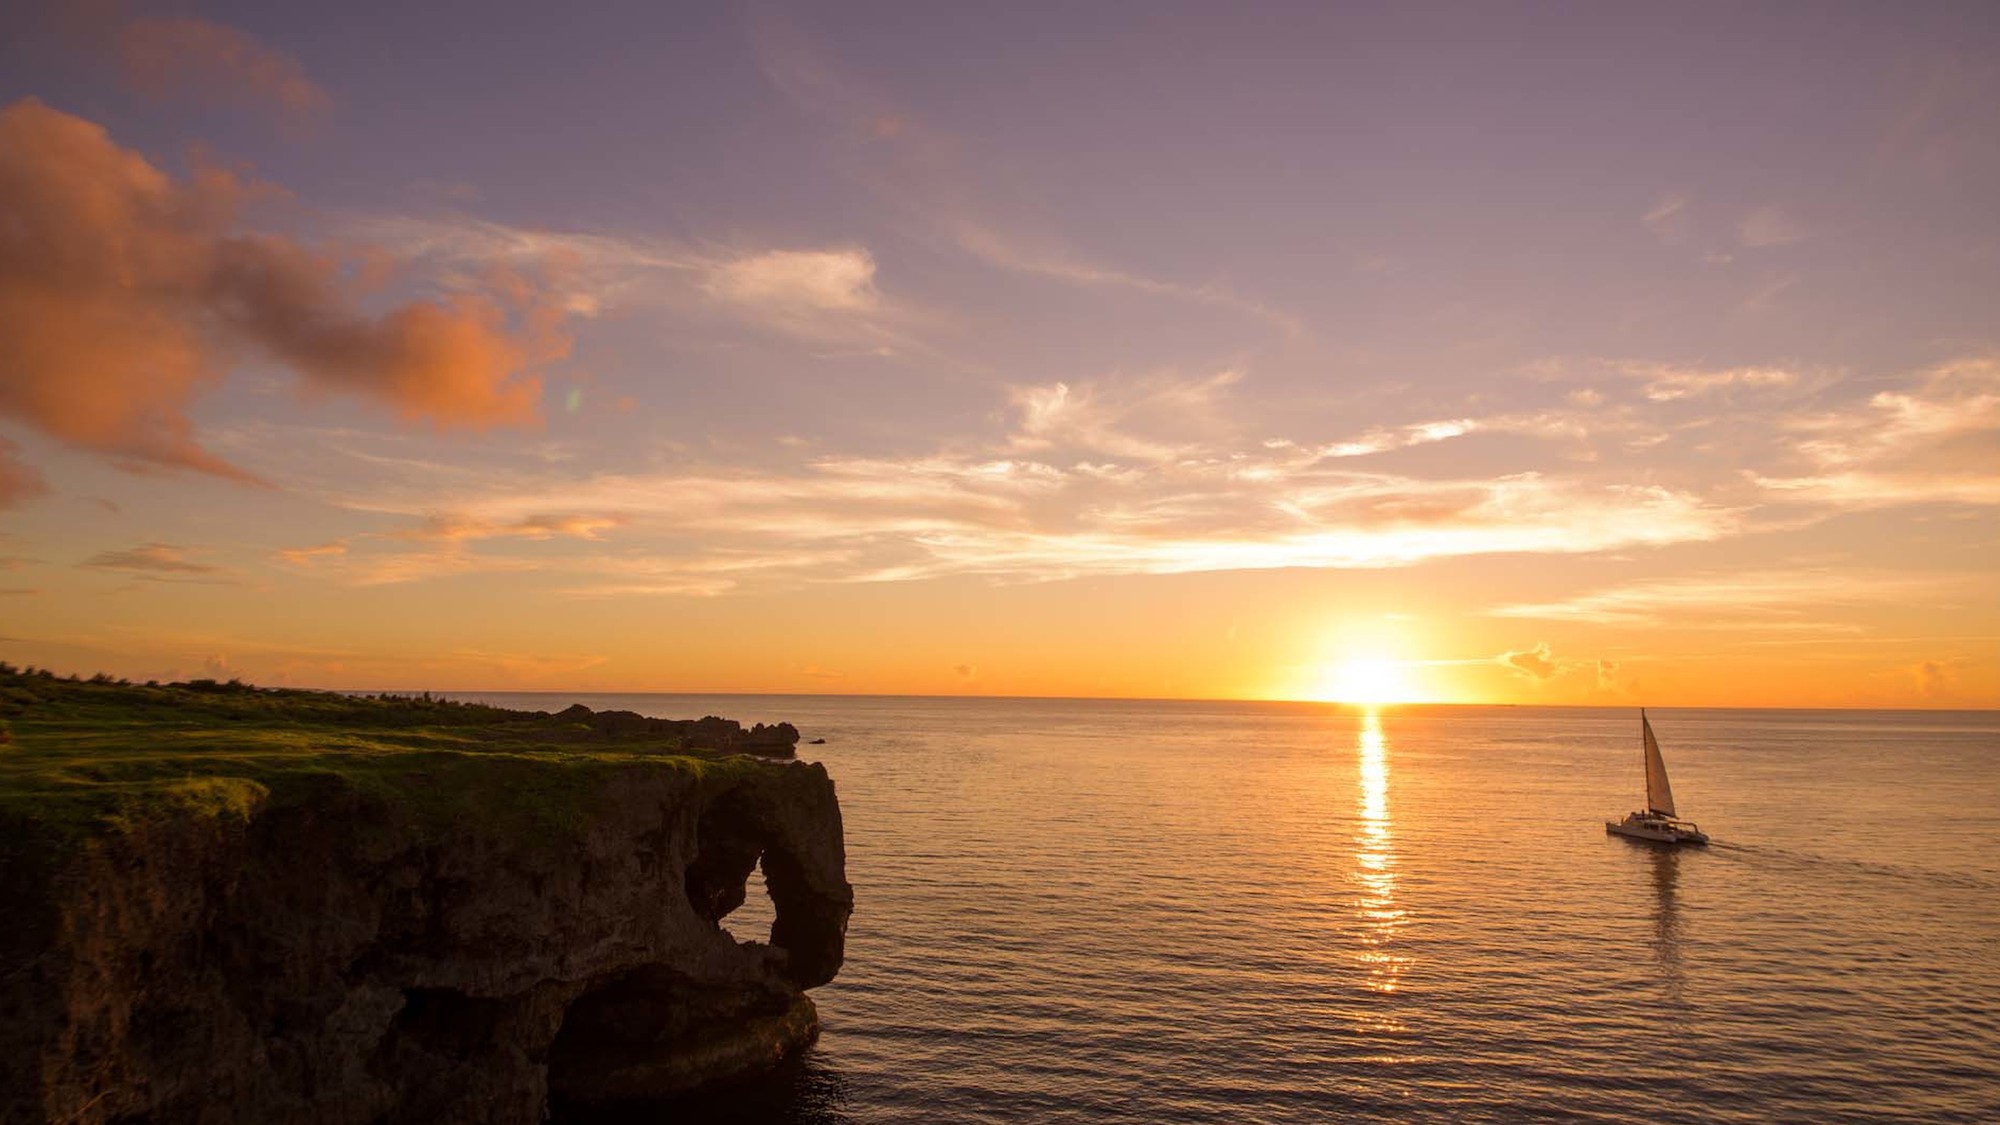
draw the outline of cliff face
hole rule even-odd
[[[584,1103],[659,1097],[770,1065],[817,1032],[806,990],[838,971],[851,902],[835,790],[822,766],[732,758],[704,761],[633,756],[586,769],[564,760],[509,759],[501,802],[533,803],[541,783],[561,781],[568,802],[588,815],[534,821],[481,816],[477,802],[453,810],[447,828],[376,779],[313,772],[274,790],[259,783],[189,783],[173,799],[112,830],[66,836],[17,808],[0,812],[0,904],[0,1119],[10,1122],[540,1121],[553,1099]],[[759,861],[777,911],[769,943],[736,942],[717,922],[740,903]],[[422,788],[430,777],[414,765],[397,783]]]

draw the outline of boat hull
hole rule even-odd
[[[1675,845],[1679,844],[1704,845],[1708,844],[1708,836],[1691,826],[1670,824],[1657,821],[1629,819],[1625,821],[1606,821],[1606,832],[1648,842]]]

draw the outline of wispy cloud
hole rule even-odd
[[[1101,454],[1143,461],[1162,461],[1193,448],[1200,440],[1214,436],[1217,400],[1243,377],[1241,369],[1229,368],[1209,376],[1189,378],[1169,371],[1136,377],[1115,377],[1074,384],[1067,382],[1013,388],[1010,397],[1019,414],[1018,427],[1010,442],[1016,450],[1039,451],[1060,448],[1080,453]]]
[[[1071,394],[1091,408],[1069,419],[1070,395],[1017,396],[1018,425],[996,450],[899,457],[819,456],[786,469],[728,470],[700,467],[643,474],[601,474],[553,484],[540,472],[507,487],[467,488],[458,494],[390,490],[349,498],[349,507],[451,527],[543,527],[553,513],[618,513],[632,557],[612,560],[549,556],[535,565],[577,577],[564,588],[581,593],[714,593],[767,581],[896,581],[962,574],[1026,582],[1079,576],[1300,567],[1388,567],[1447,557],[1497,553],[1578,553],[1711,539],[1734,533],[1739,513],[1657,485],[1602,484],[1529,472],[1490,477],[1431,479],[1342,468],[1343,460],[1283,446],[1197,441],[1174,442],[1116,427],[1137,397],[1086,385]],[[1152,386],[1157,394],[1215,395],[1230,382],[1219,377]]]
[[[333,103],[328,93],[312,80],[296,58],[237,28],[194,17],[132,18],[113,31],[111,45],[124,79],[135,88],[155,96],[191,95],[205,99],[244,102],[295,116],[323,114]]]
[[[1881,391],[1859,404],[1789,419],[1784,426],[1788,447],[1807,471],[1794,475],[1755,473],[1756,483],[1789,499],[1815,501],[1847,508],[1909,503],[1950,502],[1983,505],[2000,504],[2000,474],[1993,470],[2000,453],[2000,359],[1981,357],[1956,360],[1929,369],[1908,389]]]
[[[348,543],[344,540],[337,540],[320,544],[280,550],[276,555],[280,561],[297,566],[310,565],[317,560],[342,557],[348,553]]]
[[[350,218],[341,228],[351,237],[391,249],[395,254],[459,276],[478,277],[497,267],[518,268],[534,263],[554,263],[565,309],[580,316],[596,316],[607,311],[668,308],[687,313],[718,312],[794,338],[896,351],[926,351],[914,334],[926,319],[911,303],[893,298],[878,286],[876,257],[868,248],[855,244],[802,248],[734,247],[628,233],[565,231],[510,226],[461,215],[369,216]]]
[[[1854,474],[1911,458],[1934,469],[1937,441],[1987,441],[2000,391],[1980,390],[1988,368],[1959,364],[1853,406],[1800,416],[1798,404],[1843,390],[1830,374],[1783,365],[1709,368],[1599,361],[1603,391],[1545,408],[1433,418],[1314,441],[1265,436],[1237,412],[1242,370],[1114,376],[1010,387],[996,433],[902,454],[805,453],[815,445],[770,446],[752,461],[710,461],[683,450],[658,470],[562,474],[570,462],[537,460],[516,470],[457,473],[430,466],[413,479],[396,464],[381,483],[335,497],[344,508],[393,521],[377,531],[280,554],[289,565],[348,582],[407,581],[497,568],[547,572],[550,588],[577,595],[716,594],[757,586],[978,575],[1008,582],[1083,576],[1298,567],[1371,569],[1483,554],[1579,554],[1711,541],[1846,510],[1861,495],[1883,502],[1950,495],[1936,477],[1898,477],[1895,494],[1859,492]],[[1817,588],[1787,572],[1765,591],[1702,580],[1499,610],[1504,616],[1652,620],[1640,603],[1693,607],[1714,598],[1742,609]],[[1519,439],[1447,459],[1394,460],[1394,454],[1478,435],[1562,443],[1569,469],[1476,472],[1474,464],[1541,458]],[[1990,490],[1972,446],[1965,447],[1957,488]],[[1744,466],[1778,466],[1788,459],[1830,471],[1798,478]],[[1716,466],[1684,465],[1675,448],[1711,450]],[[547,543],[548,550],[489,552],[498,540]],[[1801,614],[1750,609],[1747,613],[1789,628]],[[1607,439],[1622,453],[1615,461],[1596,458]]]
[[[175,545],[155,542],[127,549],[104,551],[78,565],[90,569],[118,571],[149,580],[172,581],[234,581],[238,574],[229,568],[197,561],[189,557],[187,549]]]
[[[1803,240],[1807,237],[1807,231],[1788,211],[1776,206],[1766,206],[1750,213],[1741,219],[1737,228],[1738,241],[1743,246],[1754,249],[1785,245]]]
[[[1239,294],[1220,284],[1191,284],[1153,278],[1090,261],[1047,236],[1002,231],[979,220],[961,215],[940,218],[940,225],[959,248],[988,265],[1014,272],[1035,275],[1081,286],[1118,288],[1183,302],[1213,306],[1262,320],[1295,335],[1304,332],[1303,323],[1293,316]]]
[[[995,268],[1083,287],[1120,289],[1186,304],[1204,305],[1260,321],[1296,336],[1305,330],[1299,319],[1216,282],[1155,277],[1107,263],[1077,249],[1072,239],[1029,217],[1017,198],[1026,188],[1012,192],[992,186],[1006,177],[1002,168],[977,168],[969,144],[911,108],[875,91],[843,69],[789,20],[768,14],[755,23],[755,38],[765,75],[802,110],[826,122],[840,142],[847,145],[855,178],[918,220],[932,236]]]
[[[1355,437],[1313,447],[1303,447],[1289,439],[1266,439],[1266,449],[1300,450],[1315,458],[1337,458],[1360,457],[1444,441],[1463,436],[1484,428],[1509,429],[1506,419],[1494,419],[1493,426],[1472,417],[1410,424],[1398,427],[1375,427]]]
[[[669,596],[711,597],[726,594],[750,584],[801,584],[822,579],[855,559],[851,549],[789,549],[767,545],[761,548],[712,550],[701,555],[676,557],[653,554],[633,557],[589,558],[566,567],[567,583],[558,589],[564,595],[582,598]]]
[[[626,521],[624,516],[614,513],[536,514],[505,522],[474,520],[454,516],[434,515],[416,527],[393,533],[398,538],[456,543],[497,538],[516,538],[538,541],[567,537],[596,541],[607,531],[623,525]]]
[[[1630,362],[1620,365],[1626,374],[1644,380],[1643,392],[1649,401],[1662,402],[1701,397],[1734,390],[1761,390],[1790,388],[1800,383],[1800,376],[1796,371],[1776,366],[1750,366],[1719,368],[1698,368],[1656,363]]]
[[[1935,575],[1919,576],[1878,571],[1802,567],[1787,570],[1709,573],[1649,580],[1589,592],[1555,602],[1506,604],[1491,611],[1495,616],[1622,625],[1671,624],[1680,628],[1753,623],[1766,630],[1781,620],[1842,608],[1889,603],[1963,588],[1962,581]]]
[[[1647,210],[1641,215],[1641,223],[1661,241],[1670,245],[1679,243],[1687,238],[1689,197],[1685,193],[1673,192],[1662,196]]]
[[[528,573],[544,569],[540,561],[528,558],[480,554],[452,547],[405,550],[376,548],[369,550],[351,549],[345,543],[277,551],[276,557],[300,575],[345,586],[365,587],[394,585],[479,574]]]
[[[626,516],[615,513],[532,514],[503,521],[433,513],[410,525],[386,531],[358,535],[314,545],[282,549],[274,553],[277,560],[300,573],[329,578],[351,585],[384,585],[475,573],[542,569],[537,560],[514,557],[499,558],[472,553],[467,546],[483,541],[509,539],[537,542],[565,539],[599,542],[606,532],[626,524]]]

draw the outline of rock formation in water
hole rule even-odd
[[[756,724],[746,732],[737,721],[710,716],[697,720],[677,720],[648,717],[628,710],[594,711],[580,703],[555,714],[554,719],[571,724],[579,724],[612,737],[639,734],[673,736],[681,739],[690,748],[786,757],[793,756],[801,735],[791,723]]]
[[[32,787],[71,785],[55,768],[117,785],[117,761],[33,754],[49,737],[17,719],[0,813],[0,1122],[540,1122],[553,1104],[652,1100],[771,1065],[817,1033],[815,1010],[803,990],[831,979],[840,965],[851,900],[835,788],[821,765],[645,753],[382,753],[351,769],[328,768],[346,758],[260,759],[253,777],[190,776],[163,786],[147,804],[84,818]],[[742,902],[759,865],[777,913],[768,942],[738,942],[719,921]]]

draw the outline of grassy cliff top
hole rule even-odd
[[[750,759],[687,747],[682,736],[654,732],[610,733],[573,718],[420,697],[358,696],[204,681],[138,685],[99,676],[84,681],[0,664],[0,818],[73,836],[127,830],[140,821],[163,815],[247,816],[262,804],[306,801],[329,786],[352,787],[406,809],[419,825],[444,833],[475,823],[488,828],[550,831],[579,824],[610,774],[643,762],[703,774],[757,769]]]

